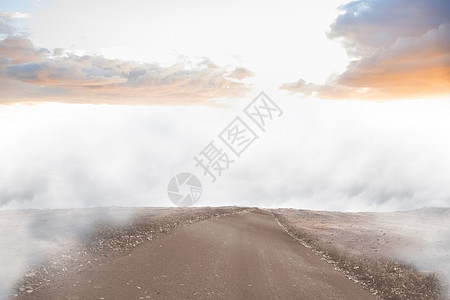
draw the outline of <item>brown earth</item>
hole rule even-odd
[[[42,259],[41,263],[30,265],[16,286],[12,299],[113,299],[216,298],[239,299],[245,298],[346,299],[373,299],[374,295],[381,299],[447,299],[445,278],[434,273],[437,269],[448,275],[450,263],[448,250],[450,227],[450,209],[432,208],[405,212],[383,213],[347,213],[290,209],[261,210],[254,208],[224,207],[202,207],[198,208],[108,208],[48,211],[5,212],[8,227],[17,234],[17,229],[28,226],[37,238],[16,244],[38,249],[42,242],[58,241],[58,251]],[[421,264],[421,271],[412,266]],[[355,296],[352,292],[365,294]],[[37,250],[28,253],[42,253]]]
[[[434,299],[449,299],[448,290],[448,278],[444,278],[446,274],[432,269],[419,270],[414,265],[421,261],[429,261],[427,266],[438,265],[444,271],[449,261],[447,247],[439,240],[444,239],[448,240],[449,209],[425,209],[406,212],[378,213],[350,213],[288,209],[272,209],[268,210],[283,227],[288,232],[302,243],[313,249],[337,269],[341,270],[346,276],[361,284],[378,296],[384,299]],[[432,263],[433,257],[423,249],[433,252],[441,252],[439,257]],[[433,245],[437,241],[441,248],[433,249]]]
[[[304,246],[286,233],[268,213],[256,210],[248,213],[237,214],[211,219],[175,229],[155,240],[143,242],[137,247],[126,255],[114,257],[107,261],[68,274],[58,281],[34,289],[32,293],[20,293],[20,299],[167,299],[347,299],[376,299],[371,293],[347,278],[310,249]]]

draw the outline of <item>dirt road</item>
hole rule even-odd
[[[271,216],[256,210],[250,213],[233,215],[201,222],[182,228],[177,229],[153,241],[136,248],[131,254],[70,276],[55,285],[38,289],[21,299],[71,299],[197,299],[370,299],[377,299],[367,291],[362,290],[359,285],[346,278],[310,250],[294,240],[280,228]]]

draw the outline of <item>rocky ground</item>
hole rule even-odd
[[[351,281],[308,248],[286,234],[270,214],[261,210],[254,210],[249,212],[211,218],[172,230],[155,240],[142,243],[131,252],[124,256],[114,258],[101,265],[96,265],[64,276],[57,282],[35,289],[33,293],[19,295],[20,300],[73,300],[96,299],[114,300],[131,299],[295,299],[377,300],[375,296],[357,283]]]
[[[405,212],[381,213],[348,213],[286,209],[274,209],[270,211],[283,227],[294,237],[298,238],[301,242],[315,250],[338,269],[342,270],[349,278],[362,284],[384,299],[446,299],[448,294],[448,277],[450,273],[450,246],[450,209],[429,208]]]
[[[345,275],[382,299],[447,299],[448,279],[444,278],[450,274],[450,209],[429,208],[416,211],[388,213],[346,213],[289,209],[275,209],[267,210],[290,235],[313,250]],[[149,243],[174,229],[204,220],[256,210],[253,208],[221,207],[217,208],[104,208],[69,210],[0,212],[0,262],[3,268],[0,274],[0,299],[20,298],[31,295],[40,289],[54,284],[72,275],[101,265],[129,254],[142,244]]]
[[[51,285],[74,273],[79,272],[97,265],[101,265],[118,257],[125,256],[142,243],[154,240],[180,226],[184,226],[204,220],[232,214],[239,213],[250,210],[246,208],[226,207],[214,208],[205,207],[201,208],[106,208],[81,210],[65,215],[65,211],[48,213],[43,213],[38,211],[30,212],[33,216],[34,234],[38,231],[46,234],[36,241],[29,239],[29,247],[33,247],[33,243],[37,245],[43,239],[49,241],[45,237],[53,235],[59,241],[55,251],[35,253],[41,257],[33,264],[25,268],[26,272],[18,282],[8,298],[16,298],[22,295],[31,294],[42,287]],[[82,222],[87,222],[89,217],[93,219],[88,226],[83,226]],[[60,213],[64,214],[62,219]],[[60,222],[60,227],[56,225]],[[59,239],[64,234],[64,238]]]

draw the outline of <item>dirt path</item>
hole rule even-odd
[[[69,277],[57,285],[43,288],[23,297],[22,299],[81,299],[215,299],[219,298],[232,299],[377,299],[367,291],[362,290],[360,286],[346,278],[310,250],[294,240],[279,227],[270,215],[258,212],[239,214],[206,221],[181,228],[139,247],[129,255],[103,265],[97,266]]]

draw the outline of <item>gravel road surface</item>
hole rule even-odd
[[[20,299],[68,299],[72,300],[97,299],[329,299],[376,299],[372,294],[347,278],[318,256],[285,233],[269,214],[261,211],[250,212],[207,220],[174,230],[160,238],[137,247],[131,254],[71,275],[53,285],[41,288],[28,295],[24,295]]]

